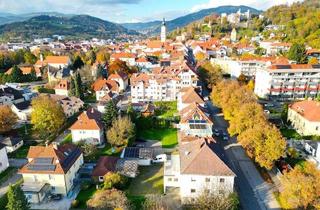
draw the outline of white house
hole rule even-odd
[[[58,95],[65,96],[69,96],[70,84],[68,80],[64,79],[63,79],[61,80],[60,80],[58,84],[55,86],[54,91],[55,89],[55,94]]]
[[[296,102],[290,105],[288,109],[288,121],[290,121],[292,126],[296,129],[298,133],[305,136],[312,135],[320,135],[320,102],[316,101],[312,101],[311,100],[307,101],[304,101]]]
[[[30,119],[31,113],[32,110],[30,105],[30,101],[25,101],[20,103],[14,104],[11,105],[11,110],[17,115],[18,119],[24,121],[28,121]]]
[[[88,110],[83,112],[78,118],[78,119],[70,128],[72,136],[72,141],[75,143],[80,141],[84,141],[91,144],[100,145],[104,143],[104,132],[103,125],[101,121],[101,113],[95,109],[93,108],[89,108]]]
[[[180,131],[184,132],[187,136],[188,135],[207,137],[211,137],[212,135],[213,123],[208,112],[205,108],[201,106],[197,103],[193,103],[186,107],[180,111],[180,116],[181,118],[179,124]]]
[[[136,55],[132,53],[121,52],[119,53],[115,53],[111,55],[110,60],[112,62],[113,62],[118,59],[119,60],[126,62],[129,66],[135,66],[136,64]]]
[[[17,172],[23,176],[23,183],[21,187],[26,197],[30,203],[41,203],[48,193],[57,194],[61,194],[66,197],[72,189],[73,189],[78,172],[83,163],[83,156],[81,150],[76,146],[72,144],[56,145],[58,144],[53,144],[46,146],[31,146],[27,156],[28,162]]]
[[[119,87],[119,91],[125,91],[127,89],[129,81],[128,76],[127,74],[121,71],[118,71],[113,74],[109,75],[108,80],[112,80],[117,82]]]
[[[187,201],[192,201],[204,192],[218,192],[231,193],[234,189],[234,184],[235,174],[226,164],[221,158],[223,157],[215,151],[216,144],[208,139],[202,138],[186,144],[181,144],[179,147],[179,155],[172,155],[170,160],[165,163],[164,172],[164,193],[170,188],[179,188],[180,192],[180,197],[183,204]]]
[[[99,101],[103,100],[104,98],[112,93],[112,95],[118,95],[120,91],[119,83],[117,81],[103,78],[99,78],[92,84],[92,88],[95,92],[96,96],[96,100]]]
[[[4,144],[0,143],[0,173],[1,173],[6,170],[9,166],[9,162],[7,154],[6,147]]]
[[[25,101],[25,99],[21,91],[17,89],[7,85],[0,85],[0,105],[8,105],[20,103]]]
[[[22,139],[17,137],[7,137],[3,138],[0,142],[1,144],[5,145],[7,153],[11,153],[15,151],[20,148],[20,147],[23,146],[23,142],[24,143]]]

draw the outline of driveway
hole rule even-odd
[[[182,209],[181,205],[180,194],[180,189],[178,188],[168,188],[165,195],[164,194],[163,199],[165,203],[168,208],[169,209],[176,210],[180,210]]]
[[[274,210],[281,209],[273,194],[272,185],[264,181],[252,161],[249,159],[244,150],[241,146],[237,144],[236,138],[231,138],[227,141],[217,141],[220,146],[224,148],[227,157],[231,168],[236,174],[235,185],[236,191],[238,192],[242,208],[242,209],[247,210]],[[209,100],[207,103],[209,111],[210,111],[213,117],[215,125],[215,128],[226,131],[228,127],[228,122],[224,118],[219,109],[213,105]]]

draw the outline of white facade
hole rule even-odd
[[[320,135],[320,121],[310,121],[297,112],[293,109],[289,108],[288,111],[288,121],[290,121],[292,126],[300,134],[304,136],[315,135]]]
[[[9,166],[9,162],[7,154],[6,148],[4,145],[3,148],[0,149],[0,173],[1,173],[6,170]]]
[[[65,96],[69,96],[69,91],[66,89],[62,89],[56,88],[55,90],[55,94],[58,95]]]
[[[76,130],[72,129],[71,131],[72,135],[72,140],[75,144],[76,143],[80,141],[84,141],[90,143],[97,144],[95,145],[102,144],[104,141],[104,134],[103,130],[85,130],[87,129],[81,130]]]
[[[161,33],[160,38],[162,43],[163,41],[163,43],[166,42],[166,30],[167,32],[166,26],[166,22],[164,18],[162,24],[161,29]]]
[[[258,69],[256,73],[255,89],[254,91],[256,95],[262,98],[273,98],[281,100],[289,100],[311,98],[315,98],[318,94],[319,90],[320,74],[320,68],[316,66],[312,67],[309,65],[278,65],[274,67],[275,68],[270,67]]]

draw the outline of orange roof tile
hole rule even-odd
[[[103,129],[103,125],[101,121],[101,113],[95,109],[93,108],[89,108],[88,110],[83,112],[78,118],[78,119],[70,128],[70,130],[101,130]]]
[[[299,101],[301,102],[296,102],[291,105],[290,104],[290,109],[294,110],[302,116],[309,121],[316,122],[320,122],[320,102],[316,101]]]

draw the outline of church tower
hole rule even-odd
[[[161,32],[160,36],[161,42],[164,42],[162,43],[166,42],[166,29],[167,31],[166,26],[166,22],[164,17],[161,28]]]

